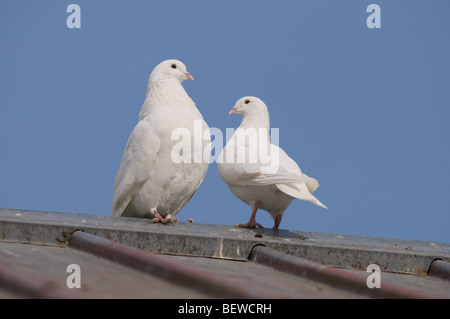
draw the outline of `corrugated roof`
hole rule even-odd
[[[246,229],[232,226],[179,222],[174,225],[151,224],[148,220],[129,218],[114,218],[96,215],[0,209],[0,298],[38,297],[45,298],[246,298],[450,298],[449,270],[450,244],[408,240],[316,233],[290,230]],[[369,288],[366,281],[371,274],[365,271],[371,263],[379,266],[381,288]],[[66,269],[71,264],[79,265],[81,282],[81,288],[68,288],[67,280],[71,273]]]

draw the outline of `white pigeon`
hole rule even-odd
[[[181,84],[186,79],[194,80],[182,62],[177,60],[165,60],[155,67],[150,76],[145,100],[139,115],[139,120],[129,137],[115,181],[114,186],[111,216],[117,217],[121,216],[147,218],[152,218],[152,222],[166,223],[170,221],[174,223],[178,219],[174,217],[191,198],[204,179],[209,164],[210,148],[211,142],[209,128],[193,101],[188,95]],[[185,139],[180,141],[180,135]],[[181,158],[180,148],[183,154]]]
[[[219,156],[218,169],[222,178],[228,185],[233,194],[247,204],[251,206],[252,212],[249,222],[245,224],[237,224],[236,226],[251,228],[264,227],[255,220],[257,210],[262,209],[268,211],[274,220],[274,229],[278,229],[283,216],[284,212],[295,198],[307,201],[326,208],[319,200],[311,194],[320,186],[316,179],[309,177],[301,171],[297,163],[286,154],[283,149],[271,143],[269,134],[270,122],[267,107],[263,101],[255,97],[250,96],[239,99],[229,113],[242,115],[242,121],[240,126],[235,132]]]

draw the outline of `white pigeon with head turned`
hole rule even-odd
[[[236,226],[252,228],[257,226],[263,228],[255,219],[257,210],[262,209],[268,211],[274,220],[274,229],[278,229],[283,216],[284,212],[295,198],[307,201],[326,208],[312,193],[319,187],[318,181],[303,173],[295,161],[288,156],[283,150],[270,142],[270,122],[267,107],[263,101],[256,97],[249,96],[239,99],[229,113],[242,115],[242,121],[240,126],[235,132],[219,156],[218,169],[222,178],[228,185],[233,194],[246,203],[251,206],[252,212],[249,222],[245,224],[238,224]]]
[[[145,100],[139,115],[139,120],[132,132],[125,148],[120,166],[115,178],[111,216],[118,216],[150,218],[155,222],[177,221],[174,217],[191,198],[204,179],[209,164],[210,148],[211,142],[209,128],[193,101],[188,95],[181,84],[186,79],[193,79],[182,62],[177,60],[165,60],[155,67],[150,76]]]

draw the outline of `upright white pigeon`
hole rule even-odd
[[[273,228],[278,229],[283,216],[284,212],[295,198],[307,201],[326,208],[312,193],[318,188],[319,184],[316,179],[309,177],[301,171],[297,163],[286,154],[283,149],[271,143],[269,134],[270,126],[269,114],[265,103],[257,97],[248,96],[239,99],[229,113],[242,115],[242,121],[240,126],[235,132],[219,156],[218,169],[222,178],[228,185],[233,194],[251,207],[252,211],[251,217],[248,223],[235,225],[241,227],[253,228],[257,227],[264,228],[255,220],[257,209],[263,209],[270,213],[275,222]]]
[[[155,67],[150,76],[145,100],[139,115],[139,120],[129,137],[115,181],[113,195],[111,216],[124,216],[129,217],[152,218],[152,222],[166,223],[170,221],[174,223],[178,219],[174,217],[191,198],[204,179],[209,163],[211,142],[209,128],[193,101],[188,95],[181,84],[186,79],[194,80],[182,62],[177,60],[165,60]]]

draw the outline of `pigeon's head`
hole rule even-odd
[[[230,110],[229,115],[234,114],[238,114],[244,117],[248,115],[259,113],[267,114],[268,112],[266,104],[260,99],[256,97],[251,96],[247,96],[238,100],[233,108]]]
[[[153,69],[151,76],[166,76],[173,77],[179,80],[180,83],[187,79],[194,80],[194,78],[188,73],[185,65],[179,60],[172,59],[168,60],[162,62]]]

